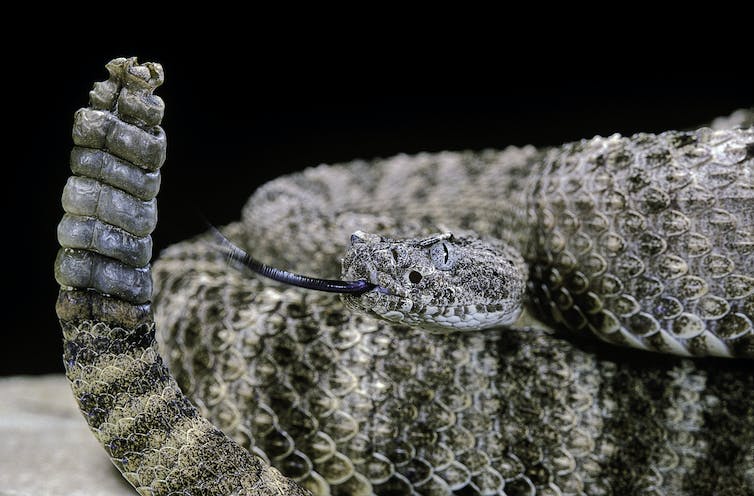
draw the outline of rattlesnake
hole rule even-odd
[[[335,277],[350,234],[357,230],[418,236],[429,242],[412,244],[430,255],[424,266],[387,237],[358,233],[345,260],[344,276],[370,277],[359,265],[359,251],[375,246],[371,268],[390,268],[398,279],[376,274],[374,282],[404,296],[442,267],[430,253],[435,245],[448,265],[454,242],[470,232],[509,243],[524,257],[509,254],[510,267],[528,267],[527,295],[529,310],[513,328],[439,333],[407,326],[411,310],[438,313],[431,299],[376,300],[371,310],[399,323],[347,311],[338,297],[282,287],[236,269],[209,234],[168,248],[154,266],[156,319],[151,316],[150,239],[166,139],[159,126],[164,106],[151,92],[162,82],[162,67],[118,58],[107,65],[112,77],[90,92],[91,107],[75,114],[71,177],[64,193],[56,276],[61,285],[57,308],[64,334],[66,371],[83,414],[119,469],[141,494],[306,494],[398,494],[745,494],[754,491],[754,379],[749,358],[754,356],[754,132],[748,128],[599,137],[545,151],[526,147],[501,151],[425,154],[315,168],[268,183],[250,198],[241,221],[222,229],[228,238],[265,260],[295,270]],[[455,289],[444,287],[437,298],[465,303],[440,310],[445,321],[457,324],[471,307]],[[497,278],[465,276],[478,293],[500,291]],[[615,344],[680,354],[737,356],[745,359],[691,358],[633,350]],[[159,336],[176,382],[162,363],[154,341],[155,319],[161,330]],[[347,307],[364,306],[360,296],[345,296]]]

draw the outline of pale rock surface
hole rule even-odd
[[[38,377],[12,377],[0,379],[0,496],[133,496],[138,494],[122,478],[110,462],[104,450],[96,441],[78,410],[65,377],[61,375],[51,375]]]

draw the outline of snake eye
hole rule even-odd
[[[417,271],[413,270],[409,273],[408,277],[410,282],[414,284],[418,284],[422,279],[422,274]]]
[[[449,242],[442,241],[431,246],[430,250],[430,257],[435,267],[439,270],[448,270],[452,269],[455,263],[456,259],[454,248]]]

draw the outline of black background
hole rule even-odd
[[[81,47],[51,44],[44,53],[19,52],[5,73],[5,173],[13,176],[12,184],[5,183],[5,224],[3,265],[7,274],[3,307],[12,317],[4,325],[0,359],[0,374],[62,372],[60,331],[53,311],[57,289],[52,270],[56,249],[55,227],[62,213],[59,198],[69,172],[67,165],[73,111],[86,104],[92,82],[106,78],[105,63],[112,57],[130,55],[163,63],[167,82],[157,92],[166,102],[165,128],[168,138],[168,154],[159,201],[160,222],[154,235],[155,251],[203,230],[199,212],[218,225],[236,219],[246,198],[258,185],[278,175],[311,165],[424,151],[495,148],[531,143],[542,147],[594,136],[692,127],[739,108],[754,105],[754,83],[746,65],[722,64],[706,71],[685,63],[674,66],[672,56],[625,70],[626,59],[599,63],[595,61],[613,59],[585,54],[577,65],[538,60],[523,67],[516,56],[498,53],[473,56],[436,50],[338,53],[316,50],[296,56],[276,54],[267,45],[232,51],[217,48],[210,52],[164,49],[146,43]]]

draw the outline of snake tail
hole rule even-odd
[[[164,81],[163,67],[155,63],[139,64],[135,58],[117,58],[108,63],[109,79],[95,84],[90,94],[90,106],[75,112],[70,163],[73,174],[68,180],[61,199],[65,213],[58,227],[58,239],[61,246],[55,264],[55,277],[61,287],[56,306],[64,338],[64,366],[75,397],[87,423],[121,473],[141,495],[304,495],[310,493],[234,442],[204,418],[182,392],[158,353],[151,305],[152,285],[150,266],[152,243],[150,235],[157,223],[156,197],[160,184],[160,171],[166,156],[166,136],[160,125],[164,112],[164,101],[151,93]]]

